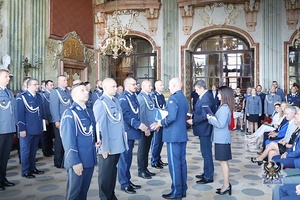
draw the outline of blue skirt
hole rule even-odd
[[[214,144],[215,148],[215,160],[222,161],[227,161],[232,159],[231,146],[231,144],[220,144],[216,143]]]

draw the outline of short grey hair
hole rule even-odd
[[[295,115],[297,113],[297,109],[293,106],[289,105],[291,106],[286,107],[285,110],[289,110],[289,111],[294,113]]]
[[[197,80],[194,85],[194,89],[195,87],[199,88],[202,88],[206,89],[206,85],[205,81],[201,80]]]

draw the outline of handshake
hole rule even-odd
[[[161,121],[156,121],[158,122],[155,122],[150,125],[150,129],[143,123],[140,124],[139,129],[144,132],[145,132],[145,135],[148,136],[151,134],[150,131],[151,130],[156,131],[154,132],[158,132],[160,128],[162,125],[161,126]]]

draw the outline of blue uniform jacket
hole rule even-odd
[[[140,107],[140,121],[146,125],[148,127],[150,127],[151,124],[155,122],[154,117],[155,119],[154,110],[155,106],[153,101],[152,101],[151,97],[147,95],[144,91],[141,91],[137,97]]]
[[[284,93],[282,89],[280,88],[276,88],[276,95],[279,95],[281,100],[281,102],[285,100],[284,95]]]
[[[97,99],[101,97],[103,93],[103,91],[99,89],[96,89],[93,93],[91,98],[92,100],[92,104],[94,104],[95,103]]]
[[[298,131],[298,135],[294,142],[293,146],[291,148],[287,149],[287,158],[294,158],[295,169],[296,168],[300,168],[300,135]]]
[[[89,97],[86,103],[86,106],[90,108],[91,110],[93,108],[92,95],[93,94],[90,90],[89,95]]]
[[[8,93],[8,95],[0,86],[0,134],[11,133],[16,132],[16,128],[15,107],[15,100],[12,91],[11,91],[7,89]]]
[[[269,114],[271,116],[273,113],[275,108],[274,107],[274,103],[276,102],[280,102],[281,104],[282,100],[281,102],[281,98],[280,96],[275,94],[275,95],[268,94],[268,96],[267,94],[265,99],[264,106],[264,110],[265,114]]]
[[[215,115],[215,117],[210,117],[208,121],[209,121],[209,123],[213,125],[213,134],[212,136],[214,143],[221,144],[229,144],[233,141],[232,140],[228,126],[229,126],[231,119],[231,112],[228,105],[226,104],[222,104],[224,105],[220,106]]]
[[[61,87],[56,87],[58,88],[53,89],[50,94],[50,111],[52,116],[53,122],[59,122],[64,111],[71,106],[72,102],[72,100],[69,92],[66,88],[64,91]]]
[[[41,98],[42,96],[43,104],[44,115],[45,121],[46,119],[49,123],[52,122],[52,118],[50,110],[50,92],[46,90],[47,91],[40,92]]]
[[[122,109],[123,115],[125,132],[127,132],[128,138],[130,140],[137,140],[141,139],[141,136],[142,132],[138,129],[141,124],[139,116],[140,109],[139,104],[137,98],[135,94],[132,94],[126,90],[125,90],[123,94],[120,95],[119,100]]]
[[[210,136],[212,132],[212,128],[213,128],[211,124],[209,124],[206,116],[207,114],[203,108],[201,107],[205,105],[206,105],[210,107],[211,111],[212,110],[214,109],[213,100],[213,96],[211,92],[210,91],[206,91],[201,98],[199,97],[195,105],[193,115],[193,126],[192,124],[193,130],[193,134],[196,136]]]
[[[300,107],[300,94],[298,93],[297,93],[293,96],[292,94],[288,94],[286,97],[286,102],[287,102],[292,105],[294,105]]]
[[[112,155],[121,153],[128,149],[127,136],[124,129],[123,113],[120,105],[118,99],[114,98],[113,100],[108,96],[104,93],[95,103],[93,107],[94,114],[96,122],[100,128],[100,136],[102,143],[98,153],[107,152]]]
[[[33,97],[31,93],[28,91],[26,91],[20,94],[16,100],[17,101],[18,119],[18,123],[17,123],[19,131],[26,131],[27,136],[28,135],[37,135],[42,133],[43,129],[43,123],[42,121],[44,117],[43,108],[42,97],[38,94],[37,94]]]
[[[214,97],[213,92],[214,91],[210,90],[209,91],[212,95],[213,99],[212,106],[212,112],[215,113],[216,113],[216,112],[218,109],[220,105],[220,101],[218,97],[217,98],[218,94],[218,92],[217,90]]]
[[[89,168],[94,166],[97,164],[95,144],[95,121],[94,116],[92,111],[89,107],[84,111],[75,101],[70,108],[67,108],[63,114],[61,121],[60,133],[65,153],[64,158],[64,168],[68,169],[77,164],[82,163],[84,168]]]
[[[261,93],[258,94],[257,92],[257,97],[258,95],[261,99],[262,107],[262,114],[266,113],[264,111],[264,104],[266,96],[266,94],[261,92]]]
[[[173,94],[169,97],[166,109],[168,112],[168,114],[161,122],[163,129],[163,142],[186,142],[188,139],[187,131],[186,126],[186,118],[188,110],[188,103],[186,98],[180,89]]]
[[[165,109],[166,107],[166,103],[164,95],[159,93],[156,91],[154,91],[151,95],[154,102],[154,104],[156,108]]]
[[[251,96],[247,98],[245,110],[245,114],[262,114],[262,107],[261,98],[258,96]]]

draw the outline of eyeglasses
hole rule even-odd
[[[137,84],[135,83],[128,83],[133,86],[137,86]]]

